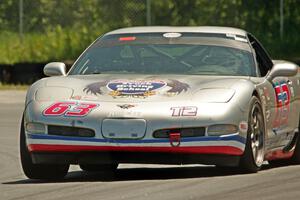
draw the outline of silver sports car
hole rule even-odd
[[[300,75],[298,66],[290,62],[271,60],[267,53],[255,37],[243,30],[224,27],[136,27],[116,30],[101,36],[85,50],[67,74],[65,64],[57,62],[47,64],[44,69],[44,74],[51,77],[39,80],[30,87],[27,94],[20,134],[20,150],[22,167],[26,176],[33,179],[53,179],[62,178],[67,174],[70,164],[78,164],[84,171],[115,171],[119,163],[188,164],[196,163],[203,164],[210,164],[222,167],[238,167],[247,172],[257,172],[265,161],[272,163],[288,162],[300,163],[299,119],[300,115]]]

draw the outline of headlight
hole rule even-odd
[[[192,99],[198,102],[211,103],[224,103],[229,102],[232,97],[234,96],[235,92],[236,91],[232,89],[220,88],[209,88],[205,89],[201,89],[194,94]]]
[[[44,134],[46,133],[46,129],[45,125],[41,123],[36,123],[31,122],[27,123],[25,128],[27,132],[31,133],[40,134]]]
[[[212,125],[208,127],[207,134],[210,136],[218,136],[231,134],[239,132],[238,131],[238,129],[236,125],[228,124],[221,124],[217,125]]]
[[[47,101],[66,100],[70,99],[71,98],[73,93],[73,89],[62,87],[44,87],[38,89],[35,95],[35,100],[39,102]]]

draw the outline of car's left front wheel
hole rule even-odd
[[[62,165],[58,164],[34,164],[32,161],[29,150],[28,149],[26,144],[26,140],[24,126],[24,119],[22,119],[22,121],[20,133],[20,151],[21,163],[23,171],[26,176],[31,179],[38,179],[51,180],[60,179],[64,178],[68,171],[69,167],[69,165],[65,164]]]
[[[241,158],[240,165],[241,169],[245,171],[246,172],[254,173],[261,169],[264,159],[264,141],[265,129],[264,122],[263,113],[260,101],[257,97],[253,96],[250,102],[250,106],[248,118],[248,130],[246,144],[245,151],[242,157]]]

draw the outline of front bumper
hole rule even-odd
[[[240,156],[229,155],[211,154],[187,154],[183,153],[181,154],[154,152],[127,152],[121,151],[105,152],[101,152],[90,151],[86,152],[32,152],[31,155],[34,164],[104,164],[119,163],[150,164],[204,164],[209,165],[232,166],[238,166],[240,160]]]
[[[189,164],[194,163],[222,165],[235,165],[239,157],[243,154],[243,150],[245,145],[245,139],[237,135],[232,135],[224,137],[208,137],[182,138],[180,142],[180,146],[171,146],[169,139],[133,140],[120,140],[81,138],[56,136],[33,134],[27,134],[27,142],[28,148],[35,163],[67,163],[71,164],[90,163],[142,163],[165,164]]]
[[[35,163],[55,163],[59,162],[74,163],[81,163],[87,157],[92,157],[92,162],[145,163],[166,163],[164,164],[184,163],[220,164],[227,165],[231,163],[236,164],[237,159],[243,154],[246,141],[245,132],[239,132],[235,134],[220,136],[182,137],[180,140],[180,145],[174,145],[170,142],[170,138],[153,138],[153,131],[161,129],[179,127],[206,127],[213,124],[239,124],[239,122],[246,120],[246,114],[241,111],[238,107],[227,105],[213,104],[202,104],[196,105],[199,111],[198,115],[192,116],[184,116],[174,117],[170,116],[170,104],[159,104],[160,112],[153,112],[153,108],[147,108],[147,105],[140,105],[133,109],[138,109],[144,112],[132,111],[115,111],[110,109],[120,109],[110,103],[104,105],[83,118],[76,118],[62,116],[54,117],[50,117],[42,115],[43,110],[53,102],[50,102],[41,104],[36,102],[31,102],[27,107],[25,111],[25,122],[35,122],[50,125],[70,126],[75,127],[92,128],[96,133],[95,137],[89,138],[82,137],[60,136],[44,134],[33,134],[26,131],[26,141],[29,150]],[[136,139],[114,139],[103,137],[101,126],[103,120],[109,118],[118,118],[119,116],[147,120],[147,126],[145,134],[142,138]],[[135,155],[140,155],[141,159],[135,159]],[[222,158],[235,158],[227,161]],[[108,154],[110,159],[106,159]],[[214,112],[210,111],[214,108]]]

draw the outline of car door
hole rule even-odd
[[[265,79],[267,75],[274,65],[267,53],[261,45],[253,36],[249,34],[248,37],[255,54],[259,73],[258,76],[264,77],[262,83],[258,84],[257,86],[259,90],[262,101],[264,112],[266,127],[266,136],[267,134],[266,143],[266,150],[285,146],[291,141],[294,135],[293,124],[295,123],[291,116],[291,111],[293,110],[295,97],[293,90],[294,84],[293,78],[285,77],[277,77],[271,82]]]

